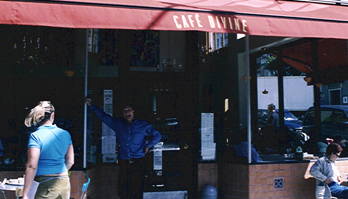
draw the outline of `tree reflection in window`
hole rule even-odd
[[[14,26],[12,29],[13,33],[10,37],[11,45],[12,47],[10,53],[11,64],[13,66],[13,72],[19,74],[52,75],[60,74],[65,75],[62,71],[65,71],[65,68],[72,68],[74,65],[75,45],[73,29],[63,28],[42,27],[20,26]]]
[[[119,66],[119,51],[120,47],[119,42],[119,30],[106,30],[100,29],[99,32],[100,33],[99,38],[100,44],[99,48],[100,52],[100,64],[106,66]]]
[[[133,31],[132,30],[130,38],[131,36],[130,62],[130,66],[156,67],[159,63],[159,32],[157,31]]]

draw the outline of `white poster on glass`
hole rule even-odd
[[[116,150],[116,136],[102,136],[102,154],[115,154]]]
[[[116,152],[116,136],[115,132],[103,123],[102,124],[102,154],[106,154],[108,155],[115,154]],[[110,115],[113,116],[113,103],[112,105],[113,99],[113,91],[111,90],[104,90],[104,104],[103,108],[105,113]]]
[[[215,142],[214,144],[214,114],[212,113],[201,113],[201,155],[203,160],[215,160],[216,144]]]
[[[153,149],[154,155],[153,170],[162,170],[162,156],[163,146],[163,142],[158,142],[154,147],[154,151]]]
[[[113,103],[112,105],[113,97],[113,91],[111,90],[104,90],[104,104],[103,109],[105,113],[110,115],[113,116]],[[102,123],[102,135],[105,136],[114,136],[116,135],[114,131],[107,126],[106,124]]]

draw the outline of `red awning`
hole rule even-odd
[[[334,68],[339,67],[348,66],[347,60],[348,62],[347,51],[347,40],[329,39],[322,39],[318,41],[319,65],[319,71],[323,71]],[[308,74],[313,72],[312,65],[312,56],[311,43],[309,42],[297,46],[285,49],[282,51],[283,55],[283,61],[293,67],[303,72]]]
[[[298,70],[307,74],[307,76],[315,77],[318,79],[312,79],[308,85],[312,85],[314,83],[323,83],[328,84],[336,82],[344,81],[348,79],[348,46],[346,40],[330,39],[319,39],[318,42],[318,59],[319,67],[317,72],[313,69],[313,65],[311,43],[309,42],[296,46],[288,48],[282,50],[283,61],[287,64],[297,69]],[[272,56],[277,57],[277,55],[271,54]]]
[[[243,33],[251,35],[288,37],[301,37],[334,38],[348,39],[348,6],[343,6],[305,2],[265,0],[199,0],[82,0],[63,0],[59,1],[0,1],[0,24],[8,24],[78,28],[125,29],[148,30],[191,31],[199,31],[233,33]]]

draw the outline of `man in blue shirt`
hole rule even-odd
[[[278,113],[275,112],[275,105],[272,103],[268,105],[267,109],[269,113],[268,114],[268,119],[267,124],[272,127],[273,127],[273,131],[274,129],[279,127],[279,117]]]
[[[120,198],[142,198],[143,190],[143,185],[144,171],[146,163],[144,159],[146,153],[148,153],[150,148],[159,142],[161,138],[161,134],[146,121],[137,119],[134,114],[134,109],[130,106],[124,106],[123,113],[124,118],[115,118],[111,116],[92,104],[90,98],[86,98],[86,103],[99,119],[109,127],[116,133],[116,138],[118,146],[118,153],[120,169],[117,187]]]
[[[234,153],[235,157],[240,158],[247,160],[248,156],[248,133],[247,128],[243,128],[240,132],[241,134],[239,138],[240,139],[240,143],[235,146],[235,150]],[[261,161],[263,160],[260,158],[258,153],[255,148],[251,144],[251,159],[252,163],[255,163]]]
[[[248,158],[248,142],[246,141],[242,141],[237,145],[236,145],[235,149],[235,153],[234,155],[238,158]],[[258,153],[255,148],[251,145],[251,159],[252,163],[255,163],[261,161],[263,160],[260,158]]]

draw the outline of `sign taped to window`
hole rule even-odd
[[[113,116],[113,103],[112,105],[113,99],[113,91],[111,90],[104,90],[104,104],[103,109],[105,113],[110,115]],[[103,122],[102,124],[102,135],[105,136],[114,136],[116,135],[115,132],[106,125]]]
[[[201,155],[203,160],[215,160],[216,148],[216,144],[214,141],[214,113],[201,113]]]
[[[154,147],[154,151],[153,149],[154,155],[153,170],[162,170],[162,156],[163,146],[163,142],[158,142]]]
[[[116,136],[102,136],[102,154],[115,154],[116,152]]]

